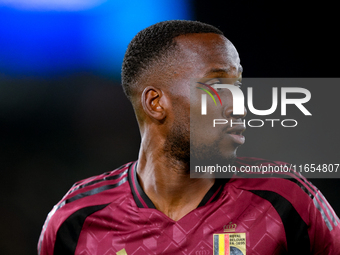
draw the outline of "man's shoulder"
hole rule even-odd
[[[93,195],[97,193],[96,191],[100,192],[109,189],[117,187],[127,181],[128,175],[128,171],[130,167],[134,162],[129,162],[111,171],[103,173],[99,175],[93,176],[82,180],[75,183],[67,193],[63,199],[68,199],[75,200],[77,194],[86,193],[84,194]],[[98,191],[95,189],[101,187]],[[87,192],[91,190],[91,192]]]
[[[283,161],[275,161],[261,158],[249,157],[238,157],[235,163],[237,167],[238,171],[233,179],[241,189],[271,191],[288,198],[300,195],[303,197],[307,196],[312,199],[319,190],[313,185],[303,176],[298,172],[294,171],[291,164]]]
[[[254,201],[256,200],[256,205],[265,204],[275,210],[280,217],[284,226],[286,232],[295,240],[295,234],[308,233],[305,240],[310,240],[310,244],[313,250],[318,251],[322,251],[322,254],[339,254],[338,242],[340,234],[339,223],[339,219],[334,211],[320,191],[310,182],[298,172],[293,169],[289,163],[256,158],[238,158],[235,164],[241,173],[233,178],[229,182],[232,187],[238,190],[237,194],[246,194],[246,196]],[[262,167],[268,172],[257,172],[256,170]],[[241,171],[241,166],[244,171]],[[309,247],[309,244],[305,246]]]
[[[235,164],[239,170],[230,183],[234,188],[247,193],[251,193],[257,197],[259,197],[276,206],[279,206],[284,204],[293,208],[307,221],[308,215],[308,210],[316,206],[318,207],[324,201],[316,198],[322,196],[319,190],[308,180],[298,172],[294,171],[289,163],[279,161],[275,161],[259,158],[241,157],[236,160]]]
[[[44,224],[39,241],[38,250],[50,249],[53,245],[47,245],[56,243],[56,235],[63,230],[64,225],[67,229],[71,223],[73,227],[74,222],[78,223],[87,218],[88,216],[105,208],[109,205],[113,205],[115,203],[124,203],[128,197],[127,195],[131,186],[128,185],[128,171],[133,162],[131,162],[111,171],[76,182],[61,200],[53,208],[48,215]]]
[[[105,204],[109,203],[113,201],[123,193],[125,193],[129,186],[125,185],[128,181],[128,171],[133,162],[129,162],[111,171],[84,179],[75,183],[66,194],[62,199],[55,207],[58,209],[65,206],[71,205],[76,208],[80,207],[84,207],[91,206],[99,204]],[[110,196],[107,196],[108,192]]]
[[[291,169],[290,164],[284,162],[255,158],[238,158],[236,163],[239,169],[242,166],[267,166],[267,173],[259,172],[241,172],[239,176],[231,179],[230,184],[236,189],[250,193],[272,204],[273,207],[278,210],[279,213],[288,213],[295,212],[296,215],[299,215],[307,225],[311,224],[311,215],[317,214],[326,224],[329,229],[331,229],[337,225],[337,216],[320,191],[320,190],[298,172]],[[272,166],[272,172],[269,172],[269,166]],[[281,170],[284,166],[288,166],[286,170]],[[275,173],[275,166],[277,171]]]

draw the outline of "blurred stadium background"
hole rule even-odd
[[[140,139],[138,129],[131,106],[123,94],[120,84],[120,67],[128,43],[138,31],[157,22],[170,19],[186,19],[203,21],[219,27],[238,49],[244,69],[244,77],[339,77],[338,63],[339,55],[335,8],[325,2],[320,3],[283,1],[219,1],[151,0],[137,1],[95,0],[0,0],[0,157],[1,161],[0,236],[0,254],[11,255],[36,255],[36,246],[41,228],[48,213],[75,181],[110,170],[137,158]],[[261,132],[249,130],[247,145],[240,149],[240,155],[255,156],[296,163],[339,163],[339,147],[340,137],[336,129],[339,122],[337,118],[339,87],[327,88],[327,84],[319,84],[325,86],[319,91],[329,91],[320,98],[317,88],[312,95],[312,109],[318,114],[314,119],[316,126],[302,128],[289,135],[278,135],[267,129]],[[340,209],[338,198],[340,183],[339,179],[312,179],[313,183],[321,189],[339,215]],[[332,107],[332,114],[326,111],[327,107]]]

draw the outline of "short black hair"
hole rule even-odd
[[[154,61],[169,53],[176,45],[174,38],[182,35],[194,33],[213,33],[223,35],[223,32],[214,26],[197,21],[179,20],[172,20],[160,22],[146,28],[138,33],[129,44],[123,60],[121,77],[124,91],[130,100],[133,93],[134,85],[144,69],[145,71],[152,63]]]

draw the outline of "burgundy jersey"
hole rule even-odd
[[[228,180],[216,179],[215,183],[202,200],[198,207],[176,222],[156,209],[152,202],[143,191],[138,181],[136,171],[136,162],[132,162],[110,172],[76,183],[58,204],[50,212],[43,227],[38,246],[38,255],[65,255],[69,254],[90,255],[136,255],[153,254],[214,255],[227,254],[231,255],[248,254],[262,255],[271,254],[340,254],[340,236],[339,219],[320,192],[304,178],[293,173],[289,178],[251,178],[234,177]],[[235,165],[279,164],[255,158],[238,158]]]

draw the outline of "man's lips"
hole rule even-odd
[[[227,134],[231,137],[234,142],[241,145],[244,144],[245,140],[245,138],[242,134],[245,130],[246,128],[242,125],[237,125],[226,129]]]

